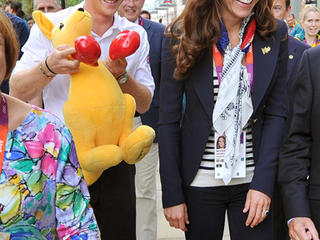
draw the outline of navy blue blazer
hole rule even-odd
[[[164,208],[184,203],[184,189],[189,186],[198,171],[202,157],[212,126],[212,115],[214,106],[213,83],[213,65],[212,48],[205,51],[190,71],[190,75],[185,80],[176,80],[172,78],[175,65],[175,61],[171,53],[171,39],[166,39],[162,60],[163,60],[160,90],[160,114],[158,131],[159,135],[160,170],[162,186]],[[288,53],[287,28],[285,23],[278,21],[278,30],[265,41],[257,33],[253,41],[254,55],[254,77],[252,99],[254,110],[252,115],[253,141],[253,146],[255,165],[255,173],[251,184],[251,188],[272,196],[277,166],[278,151],[286,118],[286,97],[285,90]],[[183,117],[181,113],[182,101],[184,91],[186,95],[186,108]],[[263,47],[270,47],[271,51],[263,54]]]
[[[289,35],[288,40],[288,51],[289,57],[288,61],[287,76],[288,77],[287,81],[287,86],[289,94],[290,94],[292,90],[292,86],[294,82],[297,77],[297,75],[303,52],[310,47],[309,45],[305,44],[297,39],[296,39]]]
[[[151,72],[155,83],[154,95],[151,103],[150,108],[146,113],[140,115],[143,124],[150,126],[155,130],[156,134],[155,142],[157,142],[157,124],[159,117],[159,92],[160,88],[161,66],[161,56],[162,46],[164,42],[164,32],[165,26],[159,23],[153,22],[143,18],[143,28],[146,30],[150,47],[149,55],[150,61]]]
[[[307,45],[289,35],[288,40],[288,55],[287,78],[287,91],[290,97],[293,95],[293,89],[294,89],[293,85],[297,78],[298,73],[299,65],[301,61],[303,52],[311,46]],[[277,213],[272,215],[274,224],[274,239],[289,240],[287,221],[286,221],[284,212],[283,199],[279,186],[276,186],[273,198],[272,211]],[[287,105],[289,110],[290,101],[288,101]]]
[[[280,152],[279,181],[282,186],[282,191],[284,199],[284,207],[287,219],[288,220],[294,217],[311,217],[319,232],[320,228],[319,219],[320,213],[317,209],[311,207],[319,205],[320,195],[320,150],[319,146],[320,140],[320,131],[319,127],[320,117],[320,83],[319,79],[320,73],[320,57],[320,46],[306,50],[303,54],[298,71],[298,75],[293,88],[293,92],[289,97],[290,103],[290,107],[285,140]]]

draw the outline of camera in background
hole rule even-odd
[[[306,5],[312,5],[317,6],[317,0],[306,0]]]

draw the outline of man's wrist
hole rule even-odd
[[[44,66],[43,60],[42,62],[40,62],[39,68],[41,72],[46,78],[50,79],[54,77],[55,75],[50,74],[50,73],[45,71]]]
[[[49,66],[48,61],[48,57],[46,57],[45,61],[45,65],[46,67],[49,71],[51,73],[54,75],[58,74],[52,70]]]
[[[128,73],[125,71],[125,72],[116,78],[118,82],[120,85],[124,84],[128,81],[129,77]]]
[[[296,218],[294,217],[292,218],[287,221],[287,225],[289,226],[290,222],[291,222]]]

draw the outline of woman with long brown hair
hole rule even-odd
[[[159,139],[160,159],[160,170],[163,194],[163,204],[165,216],[171,226],[186,231],[186,239],[222,239],[225,215],[227,210],[231,239],[272,240],[271,218],[268,217],[277,167],[277,156],[286,116],[285,112],[285,86],[287,59],[287,29],[284,23],[275,21],[271,13],[272,0],[189,0],[183,12],[167,29],[167,38],[163,59],[160,99]],[[226,145],[225,149],[215,149],[218,136],[225,136]],[[185,111],[182,115],[182,101],[184,93],[186,97]]]

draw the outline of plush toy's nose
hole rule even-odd
[[[84,9],[83,8],[79,8],[78,11],[80,11],[84,12]]]

